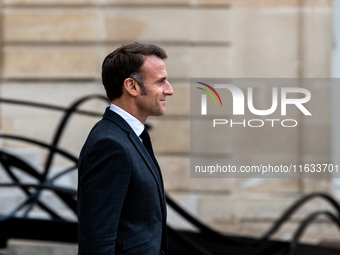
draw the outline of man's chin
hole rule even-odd
[[[167,111],[163,110],[161,111],[160,111],[151,115],[152,116],[164,116],[166,112]]]

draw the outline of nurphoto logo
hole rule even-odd
[[[287,115],[287,106],[291,105],[300,111],[304,116],[312,116],[312,114],[305,105],[307,103],[311,100],[311,93],[308,89],[299,87],[272,87],[270,92],[271,96],[271,107],[264,109],[259,109],[254,106],[254,90],[252,86],[244,88],[246,93],[238,86],[231,84],[223,84],[219,83],[211,85],[203,82],[195,82],[201,86],[196,86],[197,89],[202,90],[201,99],[201,115],[208,115],[208,99],[207,95],[209,95],[215,106],[224,107],[222,102],[221,95],[227,94],[231,95],[232,101],[232,116],[244,116],[247,109],[249,113],[258,116],[269,116],[279,111],[280,115],[284,117]],[[295,127],[299,124],[297,119],[288,119],[266,118],[260,117],[262,118],[242,119],[240,122],[239,120],[215,118],[213,120],[213,127],[220,125],[228,125],[231,127],[240,126],[247,127],[261,127],[267,124],[273,127],[278,124],[284,127]],[[216,97],[220,103],[217,103]],[[209,110],[213,112],[214,108]]]
[[[333,128],[332,118],[337,112],[333,110],[339,105],[333,89],[340,86],[340,79],[318,78],[210,78],[199,77],[190,79],[190,178],[245,178],[244,187],[255,187],[265,178],[340,178],[340,163],[330,155],[332,143],[330,132]]]

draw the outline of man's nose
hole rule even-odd
[[[167,80],[167,86],[165,90],[164,89],[164,94],[169,95],[170,96],[174,94],[174,93],[173,89],[171,85]]]

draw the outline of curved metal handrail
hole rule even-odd
[[[0,216],[0,221],[6,220],[15,216],[16,213],[26,207],[25,217],[27,217],[29,212],[37,205],[54,219],[62,220],[66,220],[46,204],[39,200],[42,190],[49,190],[54,192],[68,207],[76,216],[76,190],[59,187],[53,184],[55,181],[65,175],[77,169],[78,158],[65,150],[58,147],[61,138],[66,126],[73,114],[79,114],[99,117],[101,114],[94,112],[78,110],[80,106],[89,100],[98,99],[107,101],[106,97],[99,95],[89,95],[81,98],[73,103],[68,107],[62,107],[19,100],[8,99],[0,98],[0,103],[18,104],[21,106],[27,106],[43,108],[50,110],[64,111],[64,113],[55,131],[51,144],[35,139],[22,136],[4,134],[0,134],[0,138],[20,141],[32,144],[48,150],[48,154],[46,162],[41,173],[37,169],[21,159],[7,152],[0,150],[0,162],[7,173],[10,179],[14,183],[0,183],[0,187],[17,187],[21,189],[27,197],[23,202],[6,215]],[[51,177],[48,177],[50,172],[53,160],[56,155],[60,155],[72,162],[73,166],[63,170],[59,171],[59,173]],[[25,183],[21,183],[19,177],[14,173],[13,168],[20,170],[37,180],[38,184]],[[31,191],[34,187],[34,192]]]

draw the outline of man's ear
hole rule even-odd
[[[132,96],[137,96],[138,94],[138,88],[137,83],[134,79],[130,78],[126,78],[124,81],[124,82],[123,86],[126,91],[126,92]]]

